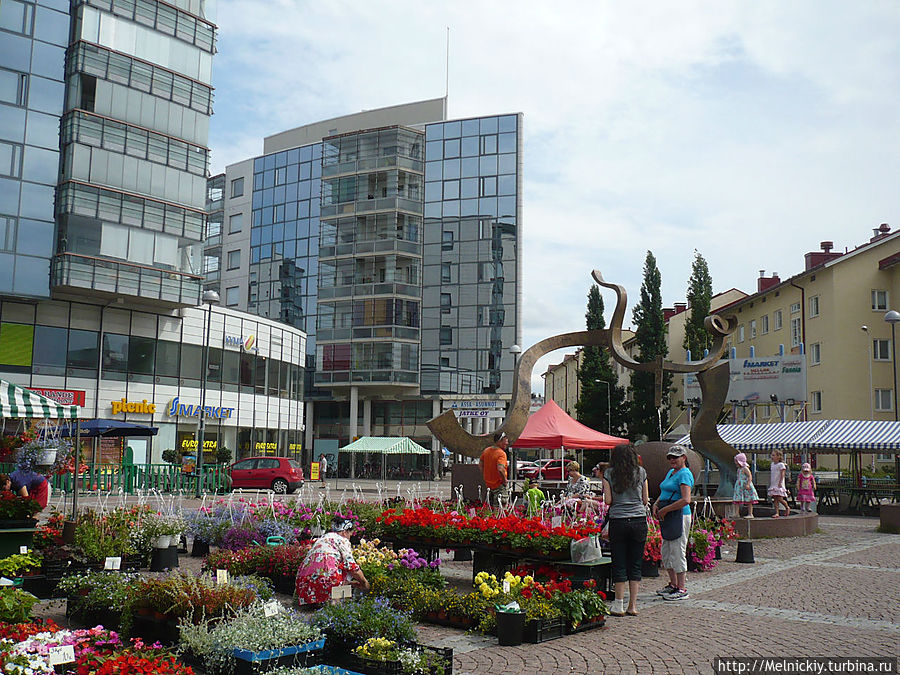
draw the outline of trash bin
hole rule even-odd
[[[524,611],[517,611],[509,612],[497,611],[496,615],[496,619],[498,642],[499,646],[517,646],[522,644],[526,614]]]

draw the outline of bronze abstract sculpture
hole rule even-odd
[[[735,317],[723,318],[713,313],[705,318],[705,326],[714,337],[714,343],[707,356],[701,360],[687,363],[670,361],[662,358],[647,362],[635,361],[625,350],[622,339],[622,325],[627,302],[626,290],[619,285],[605,282],[597,269],[591,274],[598,285],[613,290],[617,297],[609,328],[565,333],[541,340],[523,353],[517,365],[509,410],[504,422],[494,431],[504,431],[510,438],[511,445],[520,436],[526,424],[531,400],[531,375],[538,358],[557,349],[575,346],[606,347],[617,362],[629,369],[654,373],[656,382],[655,403],[657,408],[661,406],[663,372],[687,373],[696,372],[701,386],[702,405],[690,432],[693,448],[718,465],[720,472],[719,496],[729,496],[735,473],[733,459],[736,451],[719,437],[715,422],[727,397],[729,380],[728,361],[720,362],[725,350],[725,339],[738,327]],[[476,458],[491,444],[493,434],[473,435],[463,429],[451,409],[427,422],[432,433],[451,451]]]

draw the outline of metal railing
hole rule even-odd
[[[159,464],[124,465],[116,464],[97,464],[78,474],[78,487],[80,492],[116,492],[120,490],[127,494],[143,490],[156,490],[164,493],[195,492],[198,478],[197,468],[193,473],[184,473],[181,466],[164,463]],[[201,490],[206,493],[224,492],[228,487],[227,467],[220,465],[203,465],[201,473],[202,477]],[[70,473],[52,475],[49,479],[54,492],[61,491],[71,493],[74,486],[74,475]],[[16,469],[14,464],[0,464],[0,472],[9,473]]]

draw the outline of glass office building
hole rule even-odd
[[[326,438],[344,442],[360,435],[407,435],[434,447],[426,421],[463,398],[497,403],[495,415],[463,421],[466,429],[485,434],[501,416],[511,393],[514,359],[508,348],[520,341],[521,114],[446,121],[441,111],[418,109],[411,116],[399,105],[302,127],[265,139],[268,153],[226,168],[222,245],[206,247],[224,276],[219,288],[233,306],[292,325],[307,332],[307,445]],[[249,240],[245,230],[230,228],[231,219],[250,224]]]
[[[54,252],[54,191],[58,178],[59,156],[59,123],[64,107],[65,56],[70,34],[69,0],[4,0],[0,5],[0,294],[34,298],[48,298],[50,294],[50,262]]]

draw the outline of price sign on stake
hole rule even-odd
[[[475,517],[475,515],[476,513],[474,508],[470,508],[469,510],[468,508],[468,517],[471,518]]]
[[[218,585],[224,585],[228,583],[229,578],[227,570],[223,569],[216,569],[216,581]]]
[[[122,560],[120,556],[116,556],[114,557],[106,557],[105,561],[104,570],[121,570],[121,562]]]
[[[551,524],[552,528],[556,528],[561,526],[562,524],[562,516],[553,516],[551,522]]]
[[[510,585],[509,581],[505,580],[504,580],[502,584],[502,589],[504,594],[508,594],[510,591]]]
[[[273,600],[264,604],[263,608],[265,617],[270,617],[275,615],[279,613],[281,606],[277,600]]]
[[[68,663],[73,663],[75,659],[74,645],[61,646],[51,647],[48,654],[49,660],[49,664],[52,666]]]
[[[28,553],[28,547],[24,545],[22,546],[20,546],[19,551],[20,554],[25,555]]]
[[[352,597],[352,590],[351,585],[343,585],[332,587],[331,594],[332,599],[338,599],[338,600]]]

